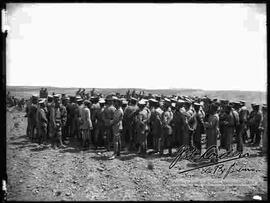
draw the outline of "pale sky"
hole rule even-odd
[[[235,90],[266,91],[267,76],[266,45],[266,4],[185,4],[181,3],[165,4],[58,4],[33,4],[7,4],[7,20],[9,28],[7,40],[7,85],[16,85],[99,88],[186,88],[210,90]]]

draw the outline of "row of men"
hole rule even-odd
[[[266,138],[267,125],[266,105],[262,106],[263,114],[261,112],[257,104],[252,105],[253,111],[249,112],[244,101],[231,103],[227,100],[211,100],[207,98],[193,102],[188,99],[166,98],[162,99],[158,97],[150,99],[137,99],[132,97],[128,100],[111,95],[105,99],[97,97],[91,97],[91,100],[84,100],[80,97],[70,96],[72,97],[64,96],[60,99],[61,95],[58,94],[53,96],[49,95],[47,100],[43,99],[39,100],[36,96],[32,96],[32,103],[27,107],[28,125],[28,135],[33,139],[38,139],[40,144],[49,138],[54,146],[59,140],[60,146],[64,147],[63,140],[69,137],[74,137],[81,141],[84,147],[91,145],[97,146],[106,146],[109,151],[113,143],[115,157],[120,154],[121,146],[125,146],[130,150],[138,150],[139,153],[145,154],[148,147],[153,148],[155,152],[159,152],[162,155],[165,148],[168,148],[169,154],[173,153],[171,148],[186,145],[196,147],[200,154],[202,147],[202,134],[206,134],[206,142],[207,148],[213,145],[217,145],[217,140],[220,136],[220,147],[229,151],[232,150],[233,140],[234,136],[237,144],[237,150],[243,152],[243,144],[249,141],[256,145],[260,144],[262,129],[265,140]],[[262,148],[266,151],[266,144]],[[249,129],[250,136],[246,133]]]

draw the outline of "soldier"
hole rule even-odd
[[[33,95],[32,98],[32,103],[29,109],[29,119],[30,123],[29,121],[30,127],[30,138],[33,142],[36,138],[36,134],[35,132],[37,129],[37,121],[36,117],[37,113],[37,107],[38,99],[37,95]]]
[[[42,144],[45,140],[46,142],[47,130],[48,123],[47,116],[47,111],[45,105],[45,99],[42,99],[39,103],[39,107],[37,111],[38,112],[37,116],[39,125],[39,133],[40,135],[39,144]]]
[[[249,115],[248,120],[248,127],[250,132],[250,136],[248,142],[249,143],[253,143],[254,139],[255,132],[254,125],[252,125],[253,116],[254,118],[256,111],[255,113],[254,107],[255,103],[252,103],[251,106],[252,109]]]
[[[91,118],[93,126],[93,129],[91,133],[94,134],[95,131],[97,126],[97,114],[100,110],[100,107],[99,100],[98,96],[92,96],[91,99],[92,104],[91,107]],[[98,142],[98,137],[94,136],[93,136],[94,139],[92,140],[97,150]]]
[[[262,106],[263,118],[261,124],[261,130],[263,131],[262,138],[262,152],[263,154],[267,154],[268,137],[267,120],[267,106],[265,105]]]
[[[262,121],[262,114],[260,110],[259,111],[259,106],[258,104],[254,104],[253,113],[254,111],[253,115],[250,120],[250,127],[252,130],[251,138],[253,142],[254,147],[255,146],[258,146],[260,144],[261,138],[261,132],[259,128],[260,125]],[[254,138],[255,135],[255,140],[253,140]]]
[[[69,112],[70,126],[70,135],[73,139],[76,135],[76,122],[75,113],[77,106],[76,100],[75,96],[70,96],[70,105],[69,107],[70,111],[69,109],[70,114]]]
[[[239,132],[241,137],[242,135],[243,143],[245,143],[247,142],[247,131],[248,127],[247,124],[249,113],[249,112],[246,106],[245,105],[245,101],[241,100],[243,101],[240,101],[241,106],[239,112],[239,117],[240,127]]]
[[[184,116],[181,112],[180,109],[183,108],[184,104],[184,101],[180,99],[179,99],[176,104],[176,110],[173,117],[172,124],[174,136],[174,139],[176,143],[176,147],[177,146],[181,147],[183,144],[183,128]]]
[[[29,115],[31,106],[31,97],[30,99],[26,101],[26,113],[25,117],[27,117],[27,127],[26,134],[30,139],[31,137],[31,125],[30,127],[31,123]]]
[[[171,122],[173,118],[173,114],[171,108],[170,109],[171,104],[169,99],[165,98],[164,109],[164,111],[162,115],[162,132],[160,140],[159,151],[160,155],[163,155],[163,153],[165,146],[167,146],[169,151],[169,154],[171,157],[172,153],[172,132]]]
[[[50,109],[54,107],[53,97],[52,95],[48,95],[48,98],[46,106],[47,110],[47,117],[48,123],[47,127],[48,125],[47,130],[47,138],[52,138],[53,136],[54,130],[53,125],[51,121],[51,118],[52,114],[51,116],[52,109]]]
[[[240,124],[239,117],[240,103],[238,102],[233,102],[233,106],[232,111],[234,119],[235,125],[235,131],[234,136],[235,134],[235,140],[237,147],[237,151],[242,152],[243,152],[243,140],[241,135],[240,137]]]
[[[121,107],[121,101],[118,97],[114,98],[114,105],[116,109],[114,112],[114,116],[112,122],[113,137],[114,145],[114,155],[109,159],[114,159],[116,155],[117,156],[120,156],[121,144],[121,135],[123,128],[122,124],[123,116],[123,111]]]
[[[226,147],[225,147],[227,151],[231,151],[232,149],[233,141],[233,137],[236,129],[237,123],[237,121],[231,105],[227,105],[225,108],[225,113],[226,113],[224,121],[224,134],[226,141]]]
[[[184,144],[190,146],[191,148],[193,141],[193,132],[194,130],[192,126],[193,126],[193,121],[191,119],[193,115],[193,113],[190,109],[191,104],[190,101],[186,100],[184,104],[184,109],[185,109],[182,113],[184,117],[184,125],[183,125],[185,133],[184,134]]]
[[[55,148],[55,144],[57,144],[57,140],[59,141],[60,145],[60,147],[65,147],[62,140],[62,127],[65,126],[66,122],[67,116],[66,108],[60,103],[60,96],[59,94],[55,94],[54,97],[54,105],[51,109],[50,116],[50,121],[52,124],[53,129],[52,142],[52,147]]]
[[[105,101],[102,97],[101,99],[99,99],[100,108],[97,112],[95,116],[94,120],[96,120],[96,127],[94,133],[94,138],[96,145],[96,150],[98,145],[99,146],[100,146],[104,144],[104,122],[102,118],[103,117],[103,113],[105,108]]]
[[[133,146],[134,148],[135,138],[135,130],[134,132],[135,127],[134,122],[135,114],[138,110],[137,101],[137,99],[132,97],[130,99],[130,105],[128,105],[124,112],[123,121],[123,132],[125,143],[127,146],[128,150],[132,150]]]
[[[144,155],[146,154],[147,148],[147,137],[149,130],[149,125],[148,123],[151,115],[150,114],[150,110],[146,108],[146,104],[145,100],[140,100],[138,103],[139,110],[136,116],[136,134],[137,142],[139,145],[139,149],[138,153]]]
[[[218,106],[215,104],[211,104],[209,110],[209,115],[205,123],[206,133],[206,137],[207,141],[206,146],[208,150],[211,146],[217,146],[217,139],[219,132],[219,127],[218,129],[219,123],[219,117],[217,113]],[[214,148],[215,153],[218,154],[217,148]],[[212,159],[213,163],[214,162],[218,161],[216,159]]]
[[[82,123],[81,127],[82,131],[82,146],[85,147],[89,147],[89,145],[92,141],[91,140],[91,131],[89,131],[93,129],[91,118],[91,114],[90,112],[91,102],[89,100],[85,100],[84,102],[84,106],[82,110]],[[86,144],[87,142],[87,146]]]
[[[219,121],[220,137],[220,144],[219,148],[225,149],[226,147],[226,138],[224,134],[224,131],[225,127],[224,123],[226,119],[226,116],[225,109],[229,102],[228,100],[220,100],[221,104],[219,114]]]
[[[67,113],[67,121],[65,125],[64,127],[63,125],[62,132],[62,137],[63,141],[67,139],[68,136],[69,138],[69,134],[70,118],[70,110],[69,97],[67,95],[63,95],[62,100],[62,105],[65,106]]]
[[[81,97],[77,99],[77,102],[78,106],[75,111],[76,123],[76,130],[77,138],[80,142],[84,141],[82,139],[82,129],[83,131],[82,126],[83,122],[82,120],[82,116],[83,106],[84,108],[83,104],[83,100]]]
[[[113,133],[112,130],[112,123],[114,116],[114,112],[116,109],[113,105],[113,100],[112,96],[107,96],[106,101],[107,104],[104,110],[103,117],[104,124],[105,128],[105,133],[104,131],[106,138],[107,146],[107,150],[109,151],[111,147]]]
[[[205,132],[204,121],[204,117],[200,110],[201,105],[198,103],[194,103],[194,107],[195,113],[192,117],[192,118],[194,121],[194,136],[193,143],[197,150],[198,150],[199,154],[201,154],[201,135]]]

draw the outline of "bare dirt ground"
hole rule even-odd
[[[65,149],[53,149],[49,147],[41,147],[35,143],[31,143],[26,136],[26,130],[27,120],[24,116],[25,112],[19,112],[14,109],[7,110],[7,172],[8,176],[7,189],[7,201],[16,200],[28,201],[26,200],[42,201],[47,200],[52,201],[71,200],[75,201],[100,200],[218,200],[251,200],[254,195],[260,195],[263,199],[267,199],[267,164],[266,157],[258,155],[259,151],[250,147],[245,147],[245,152],[249,152],[253,156],[224,163],[224,168],[228,168],[235,162],[238,168],[244,168],[247,170],[238,171],[231,173],[223,180],[224,175],[213,171],[215,166],[210,167],[179,174],[180,170],[191,168],[192,164],[188,160],[180,161],[171,169],[168,168],[173,158],[168,156],[162,157],[155,155],[150,155],[145,158],[139,157],[135,154],[129,153],[123,151],[121,157],[113,160],[107,160],[113,152],[108,152],[103,149],[97,151],[91,150],[82,151],[76,144],[69,144]],[[153,169],[148,169],[148,162],[153,162]]]

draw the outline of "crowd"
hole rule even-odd
[[[234,102],[226,100],[211,99],[207,97],[175,96],[151,95],[137,94],[128,92],[124,95],[112,93],[103,98],[103,95],[97,94],[93,91],[89,94],[85,94],[85,90],[79,90],[75,96],[68,96],[64,94],[58,94],[48,95],[47,98],[41,98],[37,95],[33,95],[27,104],[26,111],[26,115],[28,119],[27,134],[32,140],[44,144],[51,142],[52,146],[65,147],[65,140],[72,138],[76,139],[81,142],[82,147],[91,148],[105,147],[110,151],[113,147],[114,155],[110,158],[112,159],[119,155],[123,147],[130,151],[135,151],[139,154],[146,155],[147,149],[151,148],[156,153],[163,155],[165,149],[171,156],[173,147],[177,148],[184,145],[197,148],[197,153],[201,154],[202,144],[202,134],[206,134],[206,148],[217,144],[217,140],[220,139],[220,144],[218,147],[229,151],[233,151],[233,143],[236,143],[236,150],[241,153],[246,143],[250,143],[254,146],[259,146],[262,140],[262,149],[265,154],[267,147],[267,106],[253,103],[251,112],[246,106],[245,101]]]

